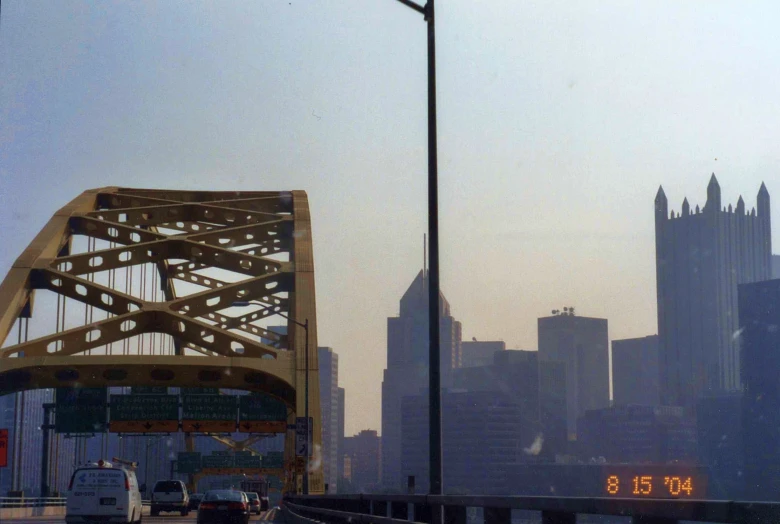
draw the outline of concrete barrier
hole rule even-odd
[[[0,523],[5,519],[17,519],[41,516],[64,516],[66,508],[63,506],[48,506],[50,507],[4,508],[0,509]]]
[[[293,512],[284,504],[281,509],[282,510],[277,511],[277,514],[281,514],[282,520],[287,524],[321,524],[321,522],[305,517]],[[278,518],[274,520],[279,520]]]
[[[6,508],[0,508],[0,522],[6,520],[27,518],[31,517],[52,516],[65,516],[66,510],[65,506],[50,506],[48,507]],[[150,513],[150,508],[147,506],[143,506],[142,511],[144,516],[148,516]]]

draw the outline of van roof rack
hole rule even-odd
[[[113,457],[112,460],[117,463],[132,469],[136,469],[138,465],[138,462],[128,460],[116,457]]]

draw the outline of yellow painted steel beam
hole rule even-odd
[[[290,362],[294,356],[285,353],[274,359],[264,359],[245,357],[184,356],[176,355],[45,356],[2,359],[2,367],[0,371],[0,395],[25,390],[61,387],[111,387],[134,386],[217,387],[261,392],[275,396],[294,407],[296,400],[294,381],[294,374],[290,372]]]
[[[314,454],[321,446],[317,329],[311,220],[305,191],[277,192],[181,191],[108,187],[85,191],[54,215],[16,261],[0,285],[0,342],[5,341],[20,316],[30,317],[35,289],[44,289],[102,312],[99,320],[39,337],[0,349],[0,394],[39,388],[61,387],[160,386],[235,388],[266,393],[282,399],[291,410],[288,423],[304,415],[307,382],[309,415],[314,421]],[[159,275],[164,301],[153,301],[123,290],[115,283],[96,283],[94,274],[142,265],[150,264]],[[127,338],[154,333],[170,336],[175,343],[176,355],[110,354],[110,347],[121,347]],[[297,464],[295,471],[287,471],[288,487],[296,484],[303,458],[294,456],[293,431],[286,432],[285,464]],[[109,248],[70,253],[74,234],[107,243]],[[279,335],[256,323],[278,316],[287,319],[287,335]],[[310,493],[322,493],[325,485],[318,460],[309,473]],[[232,308],[239,303],[253,308],[236,314]],[[305,322],[309,327],[308,355],[303,328]],[[173,290],[174,281],[189,283]]]

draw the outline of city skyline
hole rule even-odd
[[[109,185],[206,189],[307,189],[313,220],[320,343],[335,348],[343,360],[343,385],[348,392],[347,433],[380,426],[380,386],[385,350],[386,318],[397,313],[397,299],[422,265],[422,240],[426,222],[425,31],[414,13],[391,0],[366,7],[354,1],[310,3],[235,2],[217,9],[209,5],[60,3],[3,1],[0,66],[7,74],[0,91],[0,223],[5,224],[0,272],[4,274],[52,213],[84,189]],[[770,194],[777,190],[772,177],[780,162],[773,130],[780,116],[775,63],[780,49],[773,23],[777,6],[641,5],[628,12],[619,2],[590,4],[493,2],[478,9],[468,0],[454,0],[437,8],[442,288],[463,326],[463,339],[504,340],[509,348],[535,349],[536,319],[565,304],[576,306],[579,315],[609,319],[612,340],[656,334],[652,197],[663,183],[670,207],[678,210],[686,194],[692,207],[705,201],[701,180],[715,171],[723,187],[724,203],[766,180]],[[756,205],[751,190],[745,207]]]

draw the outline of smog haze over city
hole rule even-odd
[[[346,389],[346,435],[372,428],[382,434],[382,382],[388,359],[388,318],[399,316],[399,302],[423,267],[427,212],[426,32],[422,17],[394,0],[175,2],[5,0],[0,17],[0,219],[3,226],[0,275],[5,273],[55,211],[86,189],[108,186],[227,191],[306,190],[311,208],[319,344],[339,353],[339,386]],[[609,341],[658,334],[654,198],[662,185],[671,211],[679,213],[686,196],[692,210],[707,203],[707,187],[714,172],[722,192],[721,207],[735,206],[741,194],[749,215],[763,181],[770,195],[780,194],[778,137],[780,72],[779,7],[771,2],[552,2],[448,0],[436,3],[441,287],[465,341],[503,341],[507,349],[539,350],[537,319],[574,305],[577,316],[607,319]],[[777,226],[770,239],[778,246]]]

